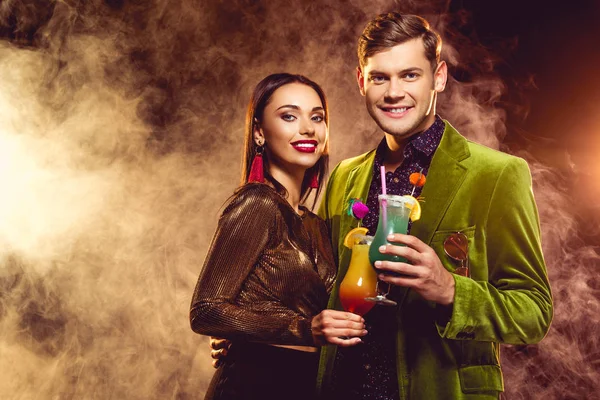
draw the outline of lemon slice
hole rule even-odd
[[[352,249],[353,246],[360,241],[361,237],[362,236],[366,235],[368,233],[368,229],[364,227],[358,227],[353,229],[345,236],[344,241],[343,243],[345,247]]]
[[[421,216],[421,208],[420,204],[416,198],[410,195],[401,196],[406,199],[408,203],[408,206],[411,210],[409,217],[412,222],[419,220]]]

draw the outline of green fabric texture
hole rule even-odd
[[[397,368],[401,399],[495,399],[504,388],[500,365],[499,344],[532,344],[541,340],[547,332],[552,318],[552,299],[541,248],[538,214],[531,187],[531,177],[527,163],[521,159],[466,140],[446,121],[446,127],[441,142],[434,155],[422,194],[422,218],[414,223],[411,233],[433,248],[448,271],[453,272],[457,265],[443,252],[443,242],[448,235],[460,231],[468,236],[471,278],[454,275],[456,286],[454,304],[450,310],[443,310],[452,317],[444,322],[439,317],[442,313],[435,303],[425,301],[411,290],[403,290],[397,313]],[[375,150],[357,157],[343,161],[332,171],[318,214],[328,222],[338,267],[337,279],[327,307],[342,310],[337,293],[350,261],[350,250],[343,246],[343,238],[358,222],[345,212],[350,198],[366,200],[372,177]],[[318,390],[328,387],[336,351],[335,345],[322,348],[318,379]]]

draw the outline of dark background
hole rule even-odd
[[[189,301],[221,207],[238,182],[244,111],[251,88],[268,73],[284,70],[302,73],[322,84],[330,100],[332,157],[333,163],[373,147],[381,136],[366,112],[353,79],[356,39],[364,24],[379,12],[394,10],[425,15],[443,35],[452,77],[438,104],[440,113],[468,137],[526,158],[530,163],[541,222],[543,245],[555,302],[554,319],[549,335],[537,346],[502,346],[507,399],[593,399],[600,392],[600,232],[600,162],[599,63],[600,11],[599,1],[544,2],[540,1],[356,0],[341,1],[237,0],[0,0],[0,102],[5,101],[1,110],[0,143],[17,144],[18,155],[7,160],[16,184],[0,169],[0,177],[10,185],[0,198],[0,212],[20,202],[2,202],[15,196],[47,218],[36,219],[36,235],[21,241],[21,232],[29,233],[28,209],[7,210],[23,217],[10,226],[0,219],[0,233],[14,248],[0,247],[0,351],[0,367],[8,371],[0,380],[0,398],[199,398],[213,375],[205,339],[191,333],[187,319]],[[98,190],[78,189],[88,181]]]
[[[600,245],[598,230],[600,211],[600,160],[600,73],[600,2],[595,0],[577,0],[565,2],[533,0],[480,1],[474,0],[451,1],[450,12],[467,12],[469,22],[460,29],[463,34],[478,41],[499,57],[495,69],[507,85],[507,91],[502,97],[507,114],[507,135],[504,142],[507,147],[525,149],[543,164],[554,167],[563,173],[565,189],[571,192],[573,206],[581,209],[579,221],[586,241],[594,246]]]
[[[467,32],[477,37],[479,41],[503,59],[497,68],[503,78],[519,92],[525,90],[526,100],[529,104],[529,113],[522,116],[512,115],[510,120],[511,132],[525,131],[522,135],[547,139],[550,143],[574,152],[581,151],[591,143],[598,144],[598,140],[591,133],[600,129],[599,122],[600,79],[597,72],[600,61],[599,41],[600,37],[600,2],[592,0],[578,0],[558,3],[535,0],[516,1],[512,0],[492,2],[488,1],[460,0],[451,2],[450,11],[469,10],[471,22]]]

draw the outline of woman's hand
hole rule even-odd
[[[317,346],[322,346],[326,344],[332,344],[344,347],[353,346],[362,342],[360,338],[368,333],[365,329],[364,320],[361,316],[352,313],[328,309],[323,311],[312,319],[311,325],[311,329],[314,341]]]

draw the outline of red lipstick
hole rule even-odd
[[[295,142],[291,143],[295,150],[305,153],[312,153],[316,152],[317,147],[318,143],[316,140],[300,140]]]

